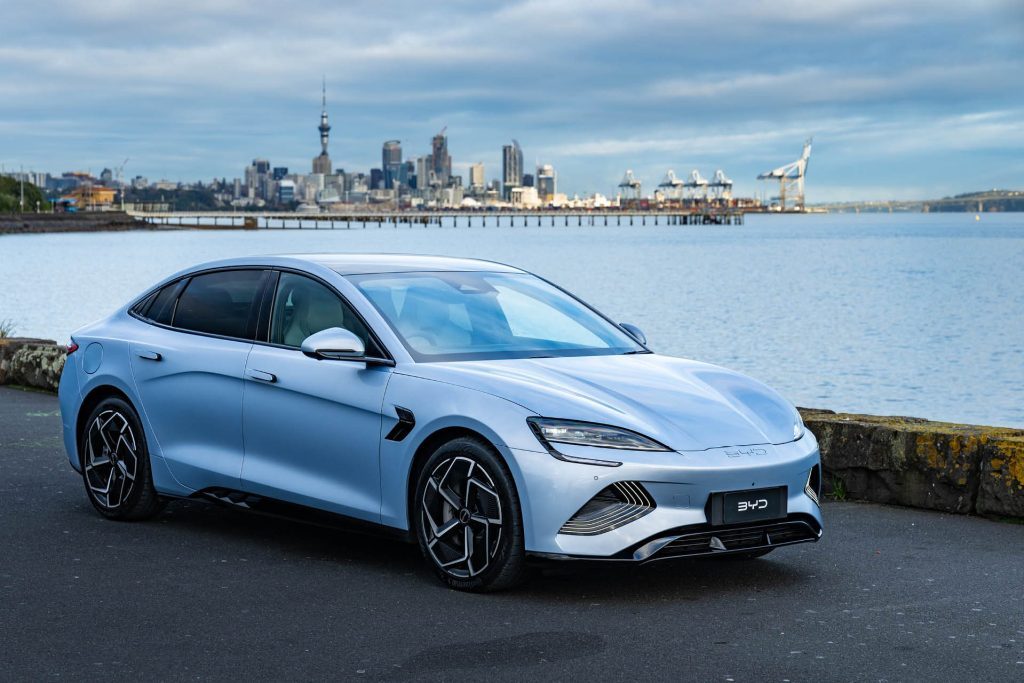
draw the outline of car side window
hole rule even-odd
[[[361,339],[370,355],[380,355],[366,327],[350,307],[334,292],[316,280],[290,272],[282,272],[278,283],[270,325],[270,343],[297,348],[310,335],[328,328],[337,327],[349,330]]]
[[[166,325],[170,325],[172,320],[177,295],[181,288],[181,282],[175,282],[164,287],[156,294],[148,308],[145,312],[145,317],[154,322]]]
[[[252,339],[254,335],[255,319],[263,274],[261,270],[229,270],[202,274],[192,277],[179,298],[173,314],[173,326],[181,329],[244,339]]]

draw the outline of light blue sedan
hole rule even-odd
[[[534,560],[598,560],[631,563],[702,556],[757,557],[784,545],[818,540],[822,532],[819,449],[794,407],[769,388],[735,372],[708,364],[654,354],[637,327],[615,323],[557,286],[514,267],[478,260],[402,255],[261,256],[208,263],[175,274],[109,317],[73,333],[59,390],[65,447],[93,505],[105,517],[124,520],[151,518],[169,499],[199,497],[253,510],[353,521],[418,542],[427,561],[446,584],[464,590],[496,590],[516,584]]]

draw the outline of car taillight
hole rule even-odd
[[[71,354],[79,348],[79,346],[73,339],[68,342],[66,346],[67,355]]]

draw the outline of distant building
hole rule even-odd
[[[279,181],[285,178],[288,174],[289,169],[286,167],[274,167],[272,171],[272,179],[275,181]]]
[[[447,138],[442,130],[439,134],[435,135],[432,140],[431,169],[433,171],[435,182],[442,187],[448,186],[451,175],[452,162],[447,147]]]
[[[384,173],[382,169],[374,168],[370,170],[370,190],[384,189]]]
[[[403,184],[402,175],[403,166],[402,159],[402,148],[399,140],[390,140],[383,143],[382,154],[382,159],[383,185],[384,189],[393,189],[396,184]]]
[[[331,174],[332,165],[328,152],[329,133],[331,129],[328,120],[328,114],[326,108],[326,87],[324,82],[322,89],[322,110],[318,130],[320,134],[320,139],[322,151],[318,156],[313,159],[312,170],[313,174],[318,174],[326,176]]]
[[[100,176],[100,183],[105,186],[110,186],[113,182],[113,174],[110,168],[104,168]]]
[[[546,203],[554,201],[555,196],[557,192],[557,175],[552,165],[548,164],[544,164],[537,168],[537,180],[536,184],[538,195],[540,201]]]
[[[138,174],[131,182],[131,187],[138,190],[145,189],[149,184],[148,179]]]
[[[265,159],[256,158],[245,170],[244,175],[244,183],[246,190],[246,196],[255,199],[268,199],[267,190],[268,183],[272,182],[270,175],[270,162]]]
[[[278,184],[277,191],[277,198],[279,203],[286,204],[294,202],[296,198],[296,185],[294,181],[285,179],[281,179]]]
[[[428,190],[432,185],[431,177],[433,172],[432,167],[432,157],[429,155],[417,158],[416,163],[416,184],[417,190],[422,191]]]
[[[485,166],[481,163],[474,163],[469,168],[469,186],[471,190],[478,192],[483,190],[485,186]]]
[[[535,187],[535,179],[534,175],[527,173],[523,175],[522,187]]]
[[[513,140],[511,145],[505,145],[503,148],[503,163],[502,176],[503,194],[506,199],[510,199],[512,188],[523,186],[523,155],[521,147],[517,141]]]
[[[412,160],[408,160],[402,165],[401,180],[403,186],[408,187],[415,188],[414,180],[416,173],[416,163]]]
[[[80,210],[100,210],[112,208],[117,193],[115,189],[91,184],[81,184],[68,192],[62,199],[73,199]]]

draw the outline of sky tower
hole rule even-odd
[[[329,175],[332,173],[331,166],[331,162],[328,152],[329,133],[331,128],[328,121],[328,115],[326,107],[326,84],[325,77],[322,86],[322,108],[319,127],[318,127],[322,151],[318,156],[313,159],[312,168],[312,173],[317,174]]]

